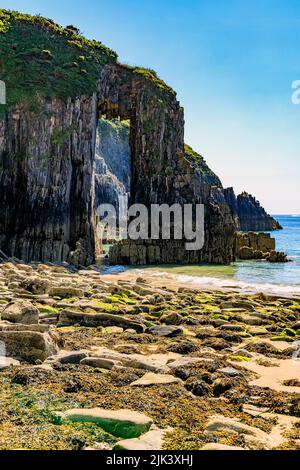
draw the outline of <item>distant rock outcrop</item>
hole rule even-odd
[[[232,211],[232,212],[237,224],[237,229],[245,232],[250,231],[258,232],[259,231],[273,231],[282,229],[281,225],[271,216],[266,211],[254,197],[246,192],[244,192],[236,197],[233,188],[228,188],[224,190],[225,198]]]
[[[277,263],[288,262],[287,255],[282,252],[276,251],[276,243],[275,239],[271,237],[269,233],[258,233],[250,232],[246,233],[238,232],[236,236],[236,255],[238,259],[243,260],[265,260],[272,263]]]

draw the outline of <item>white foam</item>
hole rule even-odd
[[[259,292],[285,296],[300,296],[300,285],[289,285],[265,283],[249,283],[232,278],[211,277],[205,276],[195,276],[179,274],[171,274],[170,272],[157,271],[151,272],[151,276],[157,278],[157,277],[168,278],[183,284],[188,284],[193,287],[208,287],[214,289],[233,289],[242,290],[247,293]],[[149,274],[149,272],[141,270],[140,272],[143,272]]]

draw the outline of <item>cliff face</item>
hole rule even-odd
[[[271,217],[254,197],[248,193],[244,192],[236,197],[232,188],[227,188],[225,191],[225,197],[228,204],[231,208],[233,215],[237,222],[237,229],[243,231],[270,231],[283,229],[282,228],[279,223],[272,217]]]
[[[112,121],[106,120],[102,118],[99,122],[97,130],[96,142],[95,177],[95,205],[96,209],[100,204],[106,203],[111,204],[116,208],[118,213],[120,196],[129,196],[131,187],[131,157],[129,139],[130,125],[128,121],[120,121],[116,120]]]
[[[0,124],[0,235],[1,249],[10,256],[15,256],[26,261],[36,260],[45,261],[64,261],[85,264],[91,263],[95,256],[94,223],[94,168],[97,113],[97,81],[104,64],[116,60],[116,55],[99,43],[82,38],[74,28],[63,29],[48,19],[0,10],[0,75],[7,85],[7,105],[1,107]]]
[[[189,146],[185,143],[184,149],[185,153],[185,157],[197,175],[203,182],[205,184],[212,186],[222,187],[221,181],[217,175],[212,171],[206,162],[203,157],[196,152]]]
[[[225,263],[234,260],[234,239],[235,225],[218,179],[214,174],[208,174],[203,161],[192,161],[184,148],[184,116],[175,94],[152,70],[128,67],[117,63],[115,54],[101,44],[82,38],[74,27],[64,29],[45,19],[0,10],[0,49],[1,55],[0,76],[8,85],[8,102],[0,117],[0,246],[3,251],[24,260],[57,261],[67,260],[76,264],[87,264],[93,261],[95,254],[95,169],[97,165],[97,203],[105,197],[115,197],[116,179],[110,187],[107,183],[107,176],[110,172],[118,181],[127,191],[129,182],[127,178],[128,162],[118,166],[117,160],[104,158],[101,162],[95,158],[98,116],[111,120],[116,118],[130,121],[129,138],[131,167],[130,190],[132,202],[144,203],[148,207],[153,203],[204,203],[206,224],[205,245],[202,251],[185,253],[184,242],[172,241],[146,247],[128,243],[116,247],[111,260],[117,262],[212,262]],[[97,151],[101,150],[101,132]]]
[[[79,249],[77,262],[82,263],[91,262],[94,256],[93,213],[93,191],[95,131],[94,127],[96,107],[96,97],[92,96],[64,102],[55,98],[49,102],[39,100],[40,111],[36,113],[29,112],[24,104],[16,105],[0,123],[0,239],[1,249],[6,253],[26,261],[35,260],[61,261],[66,259],[73,261],[71,252]]]

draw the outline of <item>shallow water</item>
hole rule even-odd
[[[300,294],[300,216],[279,215],[274,217],[283,225],[284,230],[276,232],[272,232],[272,236],[276,238],[276,244],[277,250],[286,252],[291,262],[287,263],[272,264],[264,261],[242,261],[234,263],[230,266],[194,265],[168,265],[140,268],[139,269],[155,276],[162,276],[163,273],[168,276],[193,285],[209,285],[214,288],[223,287],[233,287],[245,290],[271,291],[281,294]],[[121,266],[108,269],[117,272],[123,269]]]

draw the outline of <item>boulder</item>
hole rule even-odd
[[[38,324],[39,320],[39,311],[30,301],[26,300],[17,300],[19,301],[9,303],[4,309],[1,314],[2,320],[6,320],[13,323],[25,324],[29,325],[34,324]]]
[[[172,375],[164,374],[158,374],[150,372],[148,373],[147,373],[141,378],[131,383],[131,386],[143,386],[160,385],[164,385],[176,383],[180,383],[182,381]]]
[[[267,257],[267,261],[271,263],[284,263],[288,262],[287,256],[284,252],[280,252],[273,250],[272,250]]]
[[[61,418],[61,421],[84,422],[96,423],[107,432],[115,436],[127,439],[135,438],[149,431],[150,428],[153,423],[152,419],[138,412],[126,409],[116,411],[112,410],[107,410],[99,408],[92,409],[73,409],[57,415]]]
[[[150,333],[157,336],[166,337],[173,337],[178,336],[183,334],[183,332],[182,328],[177,327],[173,326],[153,326],[148,329],[149,333]]]
[[[88,357],[88,354],[84,351],[60,351],[57,355],[49,357],[46,361],[47,364],[77,364],[81,363],[81,361]]]
[[[36,295],[46,294],[48,292],[49,286],[49,281],[45,279],[41,279],[40,277],[29,277],[20,282],[20,286],[24,289],[33,294]]]
[[[113,360],[97,357],[89,357],[82,359],[80,362],[81,365],[84,365],[96,368],[106,369],[111,370],[115,367],[121,365],[121,363]]]
[[[253,259],[254,255],[254,251],[253,248],[247,247],[248,246],[244,246],[240,248],[238,252],[238,258],[242,260],[249,260]]]
[[[84,291],[81,289],[76,288],[72,286],[56,286],[58,287],[53,287],[49,289],[49,295],[52,297],[68,298],[71,297],[78,297],[80,298],[84,296]]]
[[[57,353],[58,349],[54,341],[48,333],[42,333],[31,331],[2,331],[0,334],[0,340],[4,343],[6,355],[9,356],[31,362],[35,362],[37,360],[43,361],[49,357]]]
[[[163,315],[160,319],[160,323],[167,325],[177,325],[181,322],[183,317],[179,314],[177,312],[173,312],[166,315]]]
[[[141,334],[145,331],[146,327],[141,323],[136,322],[122,316],[104,313],[95,314],[91,313],[84,313],[67,309],[66,309],[61,312],[59,316],[58,327],[63,327],[67,326],[78,325],[88,327],[97,327],[102,326],[106,327],[117,326],[126,329],[133,329]]]

